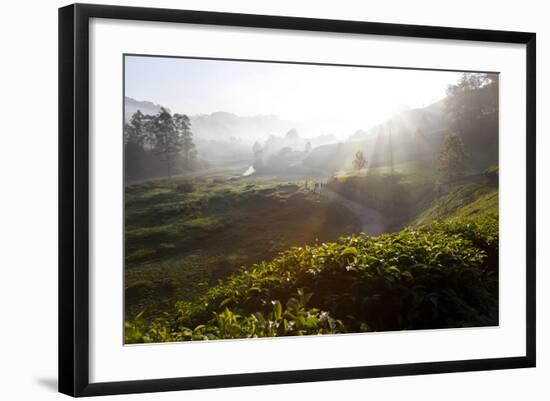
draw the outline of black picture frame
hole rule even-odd
[[[242,386],[366,378],[534,367],[536,363],[535,266],[535,217],[536,67],[536,33],[393,24],[259,15],[97,5],[74,4],[59,9],[59,391],[72,396],[86,396]],[[426,38],[524,44],[526,48],[526,150],[527,154],[526,273],[526,355],[515,357],[388,365],[255,373],[95,383],[89,381],[89,201],[89,133],[88,100],[89,22],[91,18],[98,18],[246,27]]]

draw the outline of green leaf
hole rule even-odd
[[[280,302],[275,300],[273,310],[275,320],[277,321],[281,320],[282,316],[282,306]]]
[[[356,247],[346,247],[341,253],[342,256],[350,255],[357,256],[359,252],[358,251]]]
[[[227,298],[220,302],[219,306],[220,308],[226,305],[230,302],[234,300],[232,299],[234,298],[231,297]]]
[[[391,273],[401,274],[400,268],[399,270],[398,268],[394,266],[391,266],[387,268],[387,271]]]

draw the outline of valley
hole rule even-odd
[[[499,324],[499,168],[498,75],[487,73],[360,68],[329,66],[254,63],[177,58],[153,60],[130,57],[130,68],[165,68],[176,73],[172,77],[154,74],[155,85],[147,84],[147,100],[136,100],[131,93],[145,93],[136,73],[125,98],[124,131],[124,295],[124,331],[126,344],[164,342],[495,326]],[[236,91],[234,73],[247,85]],[[175,84],[191,87],[190,92],[175,90]],[[193,80],[182,71],[193,71]]]

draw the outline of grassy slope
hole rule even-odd
[[[443,222],[374,237],[349,237],[315,246],[293,247],[272,261],[257,264],[230,277],[223,283],[211,288],[198,302],[179,302],[169,316],[159,319],[149,327],[138,319],[126,323],[126,338],[127,342],[169,341],[295,335],[350,332],[440,328],[495,325],[498,321],[498,292],[497,269],[498,223],[495,216],[448,223]]]
[[[498,252],[498,190],[475,183],[453,187],[415,220],[416,227],[378,237],[348,237],[332,243],[292,248],[271,261],[256,264],[231,276],[222,283],[211,288],[196,302],[179,302],[169,315],[148,326],[139,319],[126,323],[126,338],[128,342],[165,341],[327,333],[469,326],[496,324],[498,315],[497,292]]]
[[[153,317],[171,308],[177,300],[195,300],[219,280],[236,271],[239,267],[270,259],[292,246],[337,239],[342,233],[351,233],[357,228],[355,219],[342,207],[303,190],[301,182],[285,182],[253,178],[236,181],[226,181],[214,173],[208,176],[177,177],[171,180],[149,180],[131,184],[126,187],[126,310],[129,319],[145,308],[147,317]]]
[[[452,187],[448,192],[437,199],[433,202],[432,206],[419,215],[414,222],[416,224],[424,224],[433,220],[448,219],[460,219],[484,216],[491,214],[498,215],[498,189],[480,184],[471,183]]]

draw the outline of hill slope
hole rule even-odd
[[[462,187],[439,200],[423,219],[429,219],[428,215],[447,216],[443,220],[405,229],[399,232],[376,237],[366,236],[345,237],[337,241],[309,246],[293,247],[269,262],[262,262],[243,269],[211,288],[195,302],[178,302],[170,313],[149,325],[139,317],[126,323],[126,341],[130,343],[317,334],[498,325],[498,216],[492,207],[485,211],[476,210],[479,205],[494,204],[494,192]],[[442,211],[448,200],[459,196],[470,201]]]
[[[416,224],[424,224],[432,220],[445,219],[456,219],[476,217],[482,217],[488,215],[498,215],[498,189],[494,187],[473,183],[469,184],[456,186],[446,194],[435,200],[430,208],[424,211],[415,221]]]
[[[231,182],[219,177],[224,171],[214,170],[210,176],[200,173],[167,179],[149,180],[130,184],[126,187],[125,210],[126,215],[125,270],[126,315],[130,319],[142,310],[146,310],[144,318],[148,319],[170,310],[177,300],[195,300],[219,280],[237,271],[239,267],[274,258],[281,252],[293,246],[319,241],[334,241],[342,234],[360,230],[353,215],[337,204],[305,190],[302,182],[263,180],[252,177]]]

